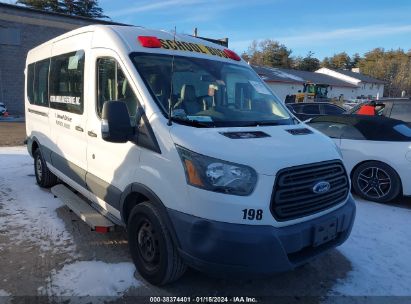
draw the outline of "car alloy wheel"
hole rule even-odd
[[[382,169],[377,167],[368,167],[361,171],[358,176],[358,184],[361,192],[366,196],[379,199],[388,195],[391,189],[392,182],[389,174]]]

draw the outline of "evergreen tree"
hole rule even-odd
[[[350,67],[350,69],[354,68],[358,68],[359,63],[361,60],[361,56],[357,53],[356,53],[352,56],[351,60],[349,69]]]
[[[296,69],[305,71],[309,71],[313,72],[320,68],[320,62],[318,59],[314,57],[314,53],[310,51],[307,55],[307,56],[303,58],[298,56],[295,60],[294,58],[294,63],[293,67]]]
[[[70,15],[75,15],[77,11],[77,4],[75,0],[62,0],[61,5],[61,7],[64,13]]]
[[[103,14],[103,10],[98,4],[98,0],[17,0],[16,4],[21,4],[29,7],[41,10],[62,13],[70,15],[87,17],[92,18],[109,18]]]
[[[75,2],[75,9],[76,15],[85,17],[94,18],[109,18],[103,14],[103,9],[98,6],[98,1],[96,0],[78,0],[76,1]]]

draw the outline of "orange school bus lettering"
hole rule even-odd
[[[194,52],[201,53],[209,55],[218,56],[224,58],[228,58],[228,56],[222,50],[208,46],[192,43],[180,41],[169,40],[159,39],[161,43],[161,47],[165,49],[184,51]]]

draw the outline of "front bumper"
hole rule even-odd
[[[340,245],[348,238],[353,225],[356,209],[354,199],[350,195],[348,200],[341,208],[320,217],[293,225],[279,228],[264,226],[235,224],[213,221],[193,216],[169,209],[169,214],[179,242],[181,255],[188,265],[201,271],[215,273],[271,274],[290,270],[305,263],[314,257],[330,249]],[[317,247],[313,247],[315,226],[333,218],[337,219],[337,235],[335,239]]]

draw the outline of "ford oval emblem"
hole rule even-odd
[[[314,185],[312,189],[314,193],[320,194],[325,193],[329,191],[331,187],[330,183],[325,181],[320,181]]]

